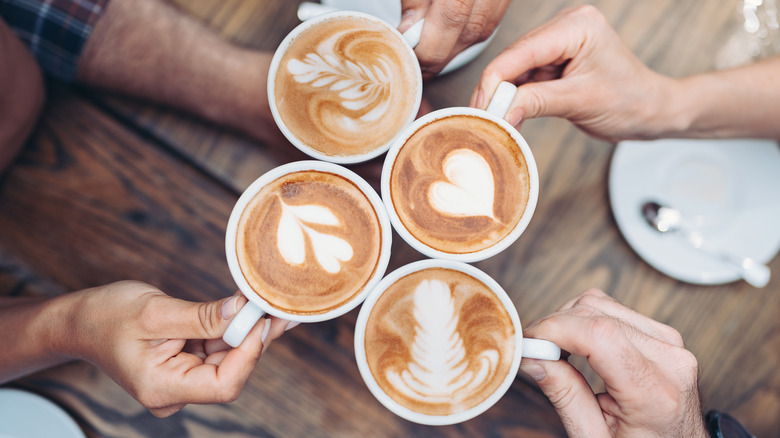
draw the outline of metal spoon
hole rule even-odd
[[[739,272],[740,277],[755,287],[761,288],[767,285],[771,274],[768,267],[748,257],[743,258],[706,246],[702,235],[697,231],[684,226],[683,216],[680,211],[670,207],[662,205],[654,201],[647,201],[642,206],[642,214],[644,218],[653,229],[662,233],[680,233],[691,246],[715,257],[735,267]]]

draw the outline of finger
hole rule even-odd
[[[279,338],[288,328],[293,328],[299,324],[285,320],[274,317],[270,317],[270,327],[263,342],[263,351],[265,351],[273,341]]]
[[[165,418],[170,416],[176,413],[186,406],[186,404],[178,404],[162,408],[154,408],[149,410],[152,414],[159,418]]]
[[[645,334],[668,344],[678,347],[684,347],[682,337],[678,331],[671,327],[639,313],[623,305],[616,300],[599,289],[590,289],[563,305],[559,310],[566,310],[581,306],[597,309],[604,314],[621,320],[634,327]]]
[[[596,397],[603,413],[605,422],[611,432],[611,436],[616,436],[619,423],[619,419],[618,414],[621,412],[620,407],[616,400],[608,393],[601,393],[596,395]]]
[[[432,3],[425,16],[425,23],[423,27],[419,43],[415,49],[423,73],[427,76],[431,76],[441,71],[445,63],[454,56],[454,50],[466,25],[468,24],[473,7],[476,0],[440,0]]]
[[[560,417],[569,437],[588,437],[607,436],[608,429],[604,423],[600,407],[597,400],[585,378],[570,364],[564,360],[554,361],[535,360],[524,358],[521,363],[520,370],[529,375],[550,400]]]
[[[402,10],[401,20],[398,27],[398,31],[402,33],[409,29],[416,22],[424,18],[430,6],[431,0],[401,0],[401,12]]]
[[[571,18],[571,10],[564,10],[551,20],[521,37],[499,54],[485,69],[480,80],[475,96],[481,92],[483,98],[480,108],[485,109],[494,92],[501,81],[508,81],[512,82],[533,69],[550,65],[560,65],[575,57],[582,47],[587,34],[588,27],[580,24],[581,19],[577,17]]]
[[[646,383],[640,380],[650,374],[651,365],[649,359],[642,354],[626,333],[625,326],[617,319],[604,315],[595,314],[588,316],[573,314],[568,311],[562,311],[540,321],[526,330],[525,336],[553,341],[563,349],[575,355],[587,358],[589,365],[604,381],[607,387],[615,389],[614,396],[619,397],[637,387],[644,387]]]
[[[216,339],[221,337],[235,314],[248,301],[241,295],[232,295],[234,296],[211,302],[193,302],[182,300],[167,296],[154,297],[150,305],[148,323],[150,339]]]
[[[185,400],[189,403],[221,403],[232,402],[239,396],[244,384],[254,369],[261,356],[263,346],[262,339],[265,327],[269,323],[267,319],[262,319],[253,328],[242,343],[237,347],[227,352],[221,359],[218,366],[212,363],[204,363],[187,369],[183,372],[178,395],[178,400]]]

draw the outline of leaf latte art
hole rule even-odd
[[[462,272],[443,268],[429,268],[402,277],[386,290],[372,309],[366,328],[365,342],[366,356],[372,374],[382,390],[401,405],[417,412],[432,415],[448,415],[472,408],[487,399],[503,382],[512,363],[514,355],[514,327],[510,317],[498,298],[480,281]]]
[[[412,359],[407,368],[399,372],[395,370],[388,370],[386,377],[396,390],[411,398],[428,403],[448,403],[453,394],[460,392],[470,393],[478,389],[495,371],[500,353],[493,349],[487,349],[478,353],[473,359],[477,365],[470,367],[466,357],[465,346],[457,331],[458,318],[448,284],[438,280],[423,280],[414,292],[414,317],[416,322],[414,339],[411,347]],[[438,309],[432,314],[425,309]]]
[[[415,98],[419,84],[415,62],[401,38],[379,23],[356,17],[341,17],[325,21],[299,34],[282,57],[275,81],[274,99],[280,116],[291,133],[309,147],[330,156],[344,156],[368,153],[390,142],[410,119],[415,105]]]
[[[361,190],[346,178],[327,172],[308,170],[284,175],[261,189],[248,204],[239,221],[236,243],[236,249],[240,268],[253,290],[272,306],[288,313],[301,314],[322,314],[340,306],[361,292],[376,271],[381,251],[381,229],[377,215],[371,203]]]

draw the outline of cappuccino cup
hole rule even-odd
[[[248,301],[231,322],[223,338],[230,346],[238,346],[258,320],[266,314],[296,322],[317,322],[335,318],[358,306],[384,275],[390,256],[392,233],[386,211],[378,195],[367,182],[353,172],[336,164],[319,161],[299,161],[274,168],[254,181],[238,199],[229,218],[226,234],[226,255],[229,269],[235,282]]]
[[[474,266],[451,260],[427,259],[403,266],[386,276],[365,300],[358,316],[355,332],[355,352],[359,371],[370,391],[386,408],[407,420],[426,425],[446,425],[466,421],[482,413],[496,403],[514,382],[522,357],[551,360],[560,359],[560,347],[549,341],[523,338],[521,324],[513,302],[495,280]]]
[[[539,179],[537,167],[530,147],[517,130],[503,119],[517,90],[513,84],[502,81],[487,110],[461,107],[440,109],[415,120],[396,140],[389,150],[384,162],[381,181],[381,192],[393,226],[401,237],[414,248],[426,256],[468,262],[483,260],[504,250],[522,234],[530,221],[538,201]]]
[[[418,23],[403,35],[383,20],[368,14],[351,11],[337,11],[317,16],[300,24],[283,40],[272,58],[267,85],[269,103],[274,120],[287,139],[296,147],[313,158],[343,164],[362,162],[386,152],[395,137],[417,116],[422,96],[422,75],[413,47],[418,43],[422,23]]]

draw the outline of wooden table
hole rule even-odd
[[[211,300],[230,295],[235,288],[225,262],[223,241],[226,221],[238,194],[255,178],[276,165],[305,157],[299,153],[277,154],[278,149],[163,107],[50,83],[48,105],[34,135],[11,171],[0,182],[0,294],[52,296],[121,279],[144,280],[175,296],[192,300]],[[599,287],[632,308],[678,329],[700,363],[703,406],[731,412],[760,437],[776,436],[780,427],[780,332],[778,322],[780,279],[776,276],[765,289],[755,289],[742,282],[719,286],[693,286],[676,281],[651,268],[632,251],[617,229],[608,203],[607,172],[614,145],[591,139],[563,120],[543,119],[526,122],[521,130],[534,151],[541,177],[541,198],[534,218],[524,235],[508,251],[477,265],[498,280],[511,295],[526,323],[548,314],[571,297],[589,287]],[[334,321],[297,327],[275,343],[264,357],[238,400],[230,405],[190,406],[169,419],[156,419],[96,368],[78,361],[33,375],[10,384],[46,395],[67,409],[91,436],[535,436],[566,436],[548,400],[529,381],[519,377],[505,397],[482,416],[457,426],[436,428],[408,423],[385,410],[365,388],[354,362],[352,339],[357,310]],[[594,0],[633,51],[653,68],[674,77],[714,69],[714,59],[736,25],[736,0]],[[297,1],[207,0],[177,0],[182,8],[240,44],[271,51],[296,24]],[[577,0],[524,1],[514,1],[494,42],[470,66],[425,84],[425,96],[435,108],[465,104],[484,66],[507,44],[565,7],[583,3]],[[395,236],[390,270],[421,257]],[[582,360],[574,359],[597,390],[602,385]],[[780,258],[774,258],[769,267],[780,273]]]

